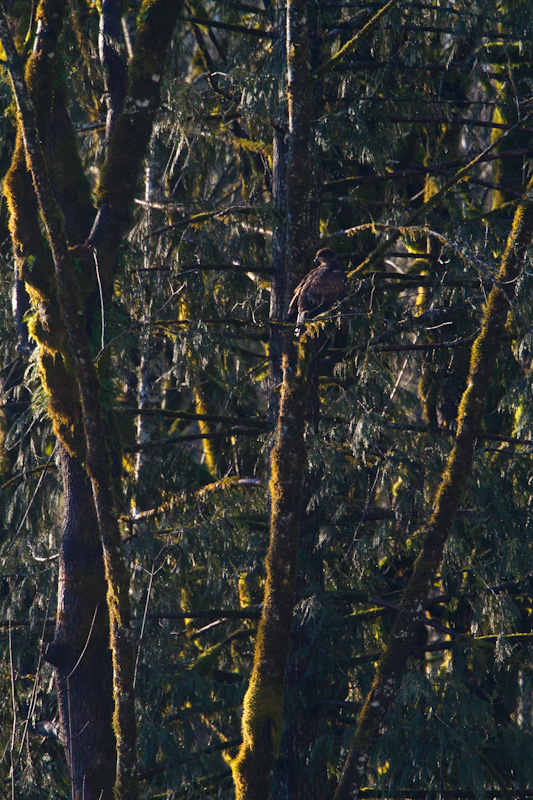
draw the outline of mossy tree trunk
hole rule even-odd
[[[111,798],[116,770],[115,741],[112,726],[112,671],[102,549],[91,488],[83,466],[85,450],[80,422],[79,396],[74,388],[64,347],[65,325],[59,310],[53,276],[54,266],[49,247],[41,232],[37,201],[26,159],[22,124],[18,125],[14,156],[3,187],[10,212],[10,225],[19,279],[24,284],[39,312],[30,323],[30,330],[40,349],[40,374],[49,396],[49,410],[59,442],[58,449],[65,498],[60,546],[57,624],[54,640],[48,647],[44,657],[54,666],[63,740],[75,797]],[[39,137],[47,144],[47,157],[54,165],[54,189],[63,209],[65,228],[71,241],[80,242],[88,235],[93,214],[89,188],[77,156],[74,134],[64,103],[64,89],[58,75],[56,51],[62,28],[65,3],[43,3],[38,8],[36,41],[25,68],[27,86],[37,113]]]
[[[334,796],[335,800],[345,800],[356,797],[365,777],[369,755],[384,723],[387,711],[397,695],[412,647],[415,642],[429,594],[440,568],[446,542],[460,504],[471,470],[475,445],[480,432],[490,380],[500,347],[508,315],[522,268],[525,252],[533,237],[533,179],[531,179],[516,213],[496,281],[490,292],[482,319],[481,330],[472,347],[467,385],[462,397],[458,414],[456,440],[443,474],[436,496],[433,514],[421,532],[422,546],[414,565],[412,575],[403,593],[400,610],[396,618],[386,647],[378,663],[373,683],[359,715],[343,772]]]
[[[288,329],[282,334],[282,376],[275,442],[270,459],[270,540],[266,564],[267,572],[263,610],[256,641],[253,668],[243,707],[243,742],[233,767],[237,800],[266,800],[269,796],[270,776],[282,737],[284,689],[293,617],[302,487],[306,458],[304,438],[307,392],[307,357],[305,345],[295,346],[292,330]],[[305,0],[293,0],[287,3],[286,38],[288,121],[286,165],[278,152],[277,165],[286,170],[285,201],[285,298],[280,298],[281,277],[277,276],[277,308],[287,308],[290,290],[309,268],[317,238],[311,222],[312,164],[312,104],[310,50],[308,20],[312,10]],[[283,203],[283,194],[280,190],[278,202]]]
[[[67,243],[63,215],[55,197],[47,166],[38,136],[34,110],[17,53],[10,35],[6,19],[2,15],[0,36],[6,57],[17,108],[19,126],[24,143],[26,163],[34,184],[38,206],[52,253],[59,316],[64,332],[56,357],[62,357],[78,396],[82,422],[83,440],[78,444],[85,447],[85,467],[90,483],[103,550],[108,592],[107,596],[110,625],[110,638],[113,666],[113,690],[115,701],[114,728],[117,745],[117,776],[115,788],[117,797],[132,798],[136,796],[135,753],[135,725],[132,682],[133,662],[129,628],[129,581],[120,553],[120,538],[111,492],[112,483],[100,395],[99,379],[93,360],[80,299],[80,286],[74,272],[72,259]],[[83,728],[71,717],[62,727],[70,733],[70,742]],[[57,663],[62,661],[55,653],[53,657]],[[78,668],[74,663],[70,675]],[[71,482],[68,489],[74,489],[75,483]]]
[[[273,231],[272,254],[272,273],[269,316],[271,324],[269,335],[269,422],[274,426],[278,416],[282,372],[283,328],[280,322],[284,321],[287,305],[287,272],[285,266],[286,231],[285,226],[287,166],[287,142],[285,133],[287,113],[285,91],[285,83],[283,73],[286,68],[286,39],[285,34],[286,24],[285,17],[286,5],[285,0],[276,0],[276,24],[277,36],[274,46],[280,67],[277,117],[284,123],[273,130],[272,202],[278,216],[278,222]]]
[[[308,655],[316,646],[313,636],[313,625],[304,619],[305,614],[298,610],[294,615],[291,644],[286,670],[283,737],[273,775],[271,795],[272,800],[325,800],[328,788],[326,763],[320,759],[313,759],[313,749],[324,730],[324,718],[318,703],[324,689],[319,659],[310,664]],[[321,473],[317,470],[309,470],[305,464],[300,507],[298,554],[298,571],[295,587],[295,606],[320,592],[322,573],[322,550],[316,547],[321,514],[319,509],[308,510],[308,503],[319,488]],[[285,310],[287,290],[291,287],[294,274],[300,275],[311,267],[318,237],[321,176],[318,159],[313,158],[305,179],[300,185],[293,174],[289,196],[294,204],[299,190],[307,200],[305,211],[296,221],[299,227],[292,234],[292,241],[302,247],[294,254],[293,271],[284,275]],[[292,85],[292,115],[306,92],[305,116],[299,117],[300,128],[294,128],[299,137],[299,146],[291,150],[291,167],[294,171],[298,156],[313,153],[314,121],[320,119],[323,108],[322,83],[318,78],[310,82],[301,71],[302,84]],[[319,389],[319,354],[325,347],[325,334],[308,340],[298,357],[306,359],[305,382],[306,405],[304,414],[309,432],[318,430],[320,410]],[[316,9],[307,7],[304,25],[308,41],[306,57],[311,71],[317,70],[321,55],[319,18]],[[305,118],[311,121],[306,129]]]
[[[2,8],[0,16],[0,32],[17,108],[17,144],[4,186],[10,214],[10,227],[18,268],[37,310],[29,329],[39,348],[40,373],[58,446],[65,497],[60,553],[57,633],[45,656],[55,667],[63,736],[75,798],[110,798],[114,792],[117,799],[137,797],[136,732],[133,698],[133,654],[130,635],[129,576],[120,552],[120,538],[112,491],[114,483],[108,437],[100,396],[100,380],[90,343],[91,310],[112,290],[115,254],[129,223],[129,210],[160,97],[161,80],[167,51],[181,4],[162,0],[144,0],[140,11],[136,47],[130,70],[130,91],[125,107],[120,107],[125,93],[115,86],[119,73],[112,34],[120,17],[120,4],[106,3],[102,13],[101,55],[110,97],[108,112],[108,150],[100,186],[100,205],[95,218],[63,92],[58,62],[65,0],[41,0],[37,10],[37,32],[34,49],[25,66],[17,52]],[[81,243],[89,237],[91,247]]]
[[[266,564],[267,570],[263,609],[255,645],[253,669],[244,701],[243,716],[243,743],[233,766],[237,800],[266,800],[269,796],[269,780],[281,739],[283,727],[283,704],[285,677],[292,625],[302,479],[305,460],[304,431],[306,400],[306,381],[303,359],[297,362],[293,353],[284,355],[280,406],[275,445],[271,453],[270,478],[271,507],[270,516],[270,541]],[[294,351],[293,344],[288,344],[287,349]]]
[[[324,663],[322,659],[320,635],[316,629],[315,620],[311,621],[305,611],[323,589],[323,550],[318,544],[319,527],[324,521],[323,506],[318,504],[309,509],[309,501],[319,490],[323,476],[323,470],[309,470],[305,478],[302,496],[302,506],[298,574],[296,585],[296,612],[293,627],[291,651],[288,660],[283,738],[273,776],[272,800],[325,800],[329,797],[327,767],[326,760],[313,753],[318,743],[327,732],[325,713],[321,702],[326,691]],[[311,416],[307,425],[313,425]]]
[[[54,665],[62,731],[75,797],[112,798],[116,770],[115,741],[112,723],[113,707],[111,654],[109,647],[109,620],[106,601],[106,583],[98,527],[91,490],[80,462],[61,447],[60,462],[65,494],[65,502],[60,549],[58,605],[55,637],[44,657]]]

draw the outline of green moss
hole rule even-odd
[[[268,685],[258,685],[257,678],[252,678],[244,699],[243,708],[243,719],[245,723],[243,727],[243,735],[245,743],[257,745],[270,748],[275,756],[277,755],[283,731],[283,684],[275,683]]]
[[[85,458],[86,447],[85,438],[81,421],[81,411],[77,384],[71,370],[67,369],[62,353],[53,353],[43,350],[40,357],[39,370],[43,387],[47,396],[47,405],[54,432],[66,448],[70,455],[81,461]]]
[[[262,599],[262,595],[259,578],[257,575],[249,572],[239,574],[238,582],[239,604],[241,608],[249,608]]]
[[[262,155],[266,157],[272,157],[273,148],[271,144],[263,141],[255,141],[241,137],[233,136],[234,137],[229,137],[231,142],[235,145],[236,148],[252,153]]]
[[[296,348],[288,340],[283,361],[283,377],[276,440],[270,459],[271,474],[269,484],[271,503],[270,543],[266,561],[267,572],[263,610],[256,640],[253,671],[243,705],[243,744],[232,766],[237,800],[253,796],[259,800],[268,797],[268,780],[281,740],[283,725],[283,707],[285,672],[289,649],[293,611],[302,481],[305,461],[304,431],[307,391],[306,371],[309,348],[303,343]]]
[[[197,658],[194,664],[190,665],[188,669],[196,672],[205,679],[209,679],[218,662],[218,657],[223,648],[224,644],[218,644],[209,648]]]
[[[11,164],[3,182],[3,193],[9,210],[9,228],[16,253],[22,257],[26,255],[35,255],[41,248],[42,240],[38,223],[38,215],[37,202],[30,175],[27,170],[23,139],[20,128],[17,132],[15,148]]]
[[[283,685],[265,687],[264,682],[260,684],[253,675],[244,699],[243,712],[243,742],[237,756],[231,763],[235,786],[235,800],[253,797],[257,800],[266,800],[269,796],[269,782],[268,778],[280,745],[282,735]]]

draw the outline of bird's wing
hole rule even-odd
[[[302,291],[300,295],[299,308],[301,310],[310,311],[321,307],[330,305],[344,294],[346,286],[346,277],[342,269],[336,270],[329,269],[327,265],[322,265],[309,274],[306,286],[302,287]]]
[[[302,306],[302,303],[308,292],[310,286],[316,279],[316,274],[320,271],[324,271],[324,265],[321,265],[308,273],[296,287],[288,309],[289,316],[305,308],[306,309],[311,306]]]
[[[297,302],[298,311],[308,311],[314,308],[322,302],[322,298],[321,285],[328,270],[326,265],[322,264],[310,271],[296,289],[294,298]]]
[[[298,307],[298,301],[303,282],[303,280],[296,288],[293,295],[288,308],[288,314],[289,318],[295,315]]]
[[[320,290],[322,297],[322,302],[329,302],[333,303],[336,300],[341,298],[346,290],[347,284],[346,275],[342,269],[336,269],[325,272],[320,283]]]
[[[288,309],[289,317],[294,316],[298,311],[298,317],[303,314],[303,318],[309,313],[318,313],[325,310],[344,295],[347,285],[346,275],[341,267],[332,269],[330,264],[322,262],[319,266],[310,271],[298,285],[295,290]]]

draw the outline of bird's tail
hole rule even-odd
[[[302,311],[298,313],[298,315],[294,334],[297,339],[299,337],[304,328],[305,322],[305,313],[306,312]]]

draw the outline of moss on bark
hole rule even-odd
[[[252,674],[244,702],[242,726],[243,742],[238,755],[232,765],[237,800],[268,800],[271,773],[283,734],[283,702],[293,616],[302,489],[306,460],[304,437],[308,391],[307,376],[308,353],[305,344],[294,345],[291,332],[285,334],[282,344],[282,382],[275,443],[270,458],[270,540],[266,563],[267,572],[263,610],[256,641]],[[286,168],[285,268],[288,279],[279,282],[288,288],[298,282],[311,260],[317,238],[312,212],[313,174],[311,153],[313,145],[312,116],[313,94],[309,89],[311,82],[309,27],[313,12],[306,0],[289,0],[287,7],[287,92],[289,127]]]
[[[282,737],[284,685],[292,624],[302,484],[305,460],[304,431],[307,394],[306,367],[303,345],[298,353],[289,341],[284,358],[283,379],[275,445],[271,454],[270,496],[271,500],[270,541],[266,564],[267,570],[263,611],[259,625],[254,654],[254,664],[243,707],[243,742],[238,755],[232,764],[237,800],[266,800],[269,795],[269,778]]]

